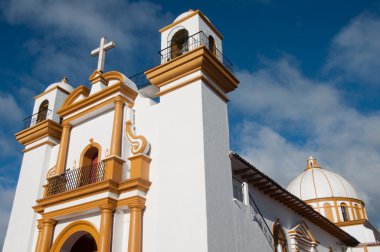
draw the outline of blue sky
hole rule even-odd
[[[116,42],[117,47],[107,54],[106,70],[118,70],[129,76],[147,69],[157,64],[160,37],[158,29],[172,22],[176,16],[189,9],[200,9],[224,35],[223,52],[234,64],[235,72],[241,82],[240,87],[230,95],[229,111],[230,115],[231,149],[238,151],[259,168],[285,186],[304,169],[306,160],[310,154],[315,155],[322,166],[336,172],[349,179],[365,202],[370,219],[375,225],[380,226],[378,181],[380,177],[380,98],[380,1],[299,1],[259,0],[185,1],[174,3],[170,1],[135,1],[113,0],[105,2],[100,0],[88,1],[59,0],[53,1],[28,0],[0,1],[0,26],[3,36],[0,42],[0,79],[0,162],[0,246],[5,233],[22,156],[21,147],[14,139],[14,134],[22,128],[22,119],[32,113],[33,97],[41,92],[51,83],[61,80],[66,75],[73,86],[88,84],[88,78],[96,66],[96,60],[90,56],[90,51],[98,45],[100,37],[104,35]]]

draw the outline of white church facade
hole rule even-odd
[[[161,64],[144,72],[149,85],[140,86],[134,80],[117,71],[104,72],[106,51],[116,46],[102,37],[99,49],[92,50],[92,56],[99,56],[98,67],[89,78],[90,85],[73,88],[66,79],[48,86],[44,92],[36,96],[32,115],[26,122],[25,129],[16,134],[16,138],[24,147],[21,169],[3,251],[72,252],[143,252],[179,251],[183,252],[314,251],[322,252],[339,251],[380,251],[380,235],[368,220],[364,204],[350,184],[337,174],[321,169],[314,158],[309,158],[306,170],[285,189],[229,148],[228,94],[238,88],[239,82],[233,73],[232,65],[222,52],[223,36],[202,12],[190,10],[177,17],[173,23],[161,29]]]

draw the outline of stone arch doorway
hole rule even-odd
[[[99,242],[99,235],[97,230],[90,222],[86,221],[76,221],[65,228],[59,235],[56,239],[50,251],[51,252],[94,252],[98,250]]]

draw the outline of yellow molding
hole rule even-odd
[[[167,81],[160,84],[160,88],[161,87],[173,82],[182,78],[189,75],[201,70],[203,69],[201,67],[197,67],[199,68],[196,68],[190,71],[180,75],[176,76],[173,78]]]
[[[309,200],[305,200],[305,202],[309,204],[310,203],[322,202],[327,201],[347,201],[351,202],[360,203],[363,207],[365,204],[362,200],[348,197],[325,197],[323,198],[313,199]]]
[[[132,154],[136,155],[139,154],[147,154],[145,153],[149,150],[147,148],[149,143],[145,137],[141,135],[137,135],[133,132],[132,128],[133,126],[131,121],[127,119],[126,124],[126,134],[128,142],[131,144],[131,150]]]
[[[70,105],[74,103],[76,99],[82,95],[87,98],[90,93],[90,90],[85,86],[84,85],[80,85],[68,96],[66,98],[62,104],[60,108],[61,109],[63,109]]]
[[[175,26],[192,17],[198,14],[202,19],[214,32],[221,40],[223,40],[223,36],[209,20],[200,10],[195,10],[197,11],[194,11],[188,15],[164,27],[159,30],[161,33]]]
[[[135,190],[139,190],[144,192],[148,192],[151,182],[141,178],[137,178],[135,179],[129,179],[118,183],[112,180],[108,180],[84,186],[71,191],[64,192],[44,198],[37,200],[37,205],[33,207],[34,211],[39,213],[43,213],[45,208],[69,202],[105,192],[110,192],[118,194]]]
[[[106,98],[111,95],[119,92],[125,95],[131,99],[131,101],[128,101],[128,105],[129,104],[133,103],[138,94],[138,93],[126,85],[120,82],[115,84],[114,84],[100,91],[81,100],[73,104],[66,106],[68,107],[60,108],[57,113],[57,114],[63,117],[67,116],[95,103],[99,102],[101,100]]]
[[[130,191],[137,190],[141,191],[146,192],[149,190],[151,183],[151,182],[145,179],[141,178],[137,178],[133,179],[129,179],[119,183],[119,193],[127,192]]]
[[[47,145],[54,146],[57,144],[55,143],[54,143],[48,140],[47,140],[43,142],[35,145],[29,148],[25,149],[20,152],[25,153],[26,153],[37,148],[46,144]]]
[[[90,234],[94,239],[98,248],[99,244],[99,235],[97,230],[95,226],[91,223],[87,221],[81,220],[72,223],[67,226],[63,229],[55,240],[50,251],[51,252],[60,252],[62,247],[67,239],[77,232],[82,231],[83,231]]]
[[[110,150],[110,154],[113,155],[120,156],[121,154],[122,134],[122,126],[124,107],[124,100],[121,96],[117,96],[114,100],[115,105],[114,112],[113,124],[112,129],[112,133]]]
[[[83,186],[74,190],[64,192],[60,193],[44,198],[37,200],[37,205],[33,207],[36,212],[40,212],[44,208],[64,203],[72,201],[86,197],[104,192],[109,192],[118,193],[118,183],[110,180],[106,180],[101,182],[95,183],[89,185]]]
[[[61,125],[49,119],[35,125],[31,127],[21,131],[16,134],[15,133],[16,139],[20,144],[27,145],[46,137],[51,137],[57,140],[61,140],[62,127]]]
[[[103,72],[98,70],[95,70],[91,75],[89,78],[89,82],[90,80],[91,84],[96,84],[94,83],[100,82],[105,85],[108,85],[108,81],[104,79]]]
[[[346,226],[357,225],[362,224],[367,221],[366,219],[362,219],[360,220],[356,220],[341,222],[336,223],[337,226],[340,227]]]
[[[195,49],[170,61],[155,67],[146,71],[145,74],[148,80],[155,86],[160,87],[167,85],[180,76],[188,75],[196,70],[201,70],[208,75],[221,90],[226,93],[233,91],[237,87],[239,82],[235,76],[204,46]]]
[[[38,95],[34,96],[34,98],[35,100],[48,93],[50,93],[50,92],[55,90],[55,89],[59,90],[64,93],[68,95],[71,93],[62,88],[58,86],[56,86],[54,87],[49,89]]]

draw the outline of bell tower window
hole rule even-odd
[[[188,32],[186,29],[182,29],[182,30],[177,31],[172,38],[171,43],[171,59],[173,59],[187,52],[188,50],[188,36],[189,38]]]
[[[208,38],[208,45],[209,49],[212,54],[216,55],[216,46],[214,38],[210,35]]]
[[[38,123],[42,121],[46,120],[48,110],[49,102],[48,100],[44,100],[41,104],[38,111],[37,119],[36,123]]]
[[[343,220],[344,221],[349,221],[349,216],[347,208],[347,205],[345,203],[341,203],[341,206],[340,204]]]

